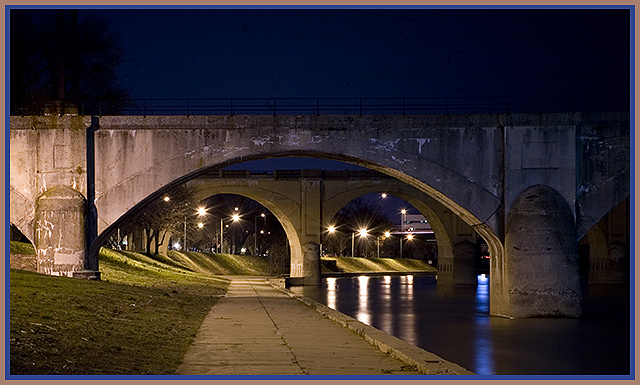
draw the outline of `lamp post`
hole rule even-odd
[[[256,255],[258,255],[257,244],[258,233],[257,230],[257,220],[258,216],[255,216],[254,221],[254,251]],[[266,219],[266,215],[265,213],[261,213],[260,216],[261,217]]]
[[[223,252],[223,242],[224,240],[223,235],[224,218],[220,218],[220,238],[221,252]],[[233,214],[230,219],[234,222],[238,222],[240,219],[240,215],[238,214]],[[238,207],[234,210],[238,211]]]
[[[364,237],[368,236],[367,235],[368,230],[363,228],[357,232],[361,238]],[[352,249],[351,256],[354,257],[355,241],[355,236],[356,232],[353,232],[352,235]]]
[[[390,237],[391,235],[390,231],[386,231],[382,236],[378,235],[377,240],[377,258],[380,258],[380,238],[383,236],[385,239]]]
[[[406,224],[406,217],[407,211],[406,209],[402,209],[401,212],[401,225],[400,230],[403,232],[405,230]]]
[[[403,239],[401,236],[400,241],[400,259],[403,259],[403,252],[402,243]],[[407,240],[409,241],[413,240],[414,237],[413,234],[408,234],[407,236]]]
[[[183,245],[185,253],[187,250],[187,216],[185,213],[184,226],[183,239],[184,243]],[[197,213],[199,217],[205,216],[206,214],[206,208],[204,207],[198,207],[197,209]],[[197,227],[201,228],[205,225],[203,223],[199,223]],[[165,202],[170,200],[169,196],[164,198]]]

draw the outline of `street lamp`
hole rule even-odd
[[[382,236],[378,235],[377,240],[377,258],[380,258],[380,238],[382,237],[386,238],[385,239],[390,237],[391,235],[390,231],[385,231],[383,235]]]
[[[402,209],[401,212],[401,226],[400,230],[403,231],[405,230],[406,222],[406,217],[407,211],[406,209]]]
[[[403,238],[401,236],[400,241],[400,259],[403,259],[403,255],[402,242]],[[408,234],[407,236],[407,240],[410,241],[412,241],[414,237],[413,234]]]
[[[226,218],[220,218],[220,242],[221,252],[223,252],[223,245],[224,237],[223,239],[224,223],[224,219]],[[238,214],[233,214],[230,219],[234,222],[236,222],[240,221],[240,215]],[[235,210],[237,211],[238,209],[236,206]]]
[[[187,215],[185,215],[184,224],[183,243],[185,253],[187,250]],[[204,207],[199,207],[198,206],[197,211],[198,216],[202,217],[202,216],[206,215],[206,208]],[[205,225],[201,222],[199,223],[198,224],[198,228],[201,228]],[[164,198],[165,201],[169,201],[169,197],[168,196]]]
[[[366,229],[359,229],[357,233],[358,233],[361,238],[363,237],[367,237],[368,230]],[[352,235],[352,245],[351,256],[354,257],[355,240],[355,236],[356,232],[353,232]]]
[[[255,216],[254,221],[254,251],[258,256],[257,241],[258,234],[257,229],[257,220],[258,216]],[[266,214],[261,212],[260,217],[265,218],[265,222],[266,220]]]

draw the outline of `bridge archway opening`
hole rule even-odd
[[[33,245],[32,241],[24,234],[20,228],[13,223],[10,223],[10,241],[18,242]]]
[[[292,160],[301,158],[325,161],[341,162],[348,165],[352,169],[367,169],[398,180],[406,185],[427,195],[459,218],[481,236],[488,246],[489,253],[493,257],[502,255],[503,249],[501,241],[488,225],[482,222],[467,210],[454,201],[425,183],[397,170],[368,160],[342,154],[310,151],[280,151],[282,152],[254,153],[235,157],[219,163],[207,165],[177,178],[149,195],[144,199],[136,204],[113,223],[103,223],[100,227],[105,228],[92,246],[94,250],[105,241],[107,237],[117,229],[117,223],[134,213],[142,209],[150,202],[160,199],[166,192],[215,170],[246,168],[251,162],[277,159],[281,158]],[[284,219],[288,216],[283,212],[277,214],[278,207],[261,196],[258,191],[244,195],[264,205],[280,219],[290,244],[291,255],[304,255],[303,245],[305,241],[300,239],[293,225]],[[442,246],[438,241],[438,247],[440,255],[449,245]],[[419,208],[420,212],[424,212],[424,208]],[[413,205],[418,208],[419,203]],[[309,249],[310,254],[315,253]]]
[[[405,200],[386,192],[376,192],[362,195],[350,201],[341,207],[327,222],[323,244],[325,248],[325,253],[334,256],[355,256],[397,258],[420,259],[433,265],[437,265],[437,247],[436,240],[437,236],[428,222],[425,215]],[[403,247],[399,247],[402,238]]]
[[[630,280],[630,200],[628,196],[605,215],[582,236],[578,243],[578,249],[580,265],[580,274],[583,281],[589,284],[628,284]]]
[[[403,172],[366,159],[357,158],[349,155],[314,151],[282,151],[262,154],[252,154],[228,160],[210,168],[227,169],[239,169],[251,166],[253,162],[266,160],[273,161],[278,158],[329,161],[338,162],[348,166],[352,169],[371,170],[398,180],[424,193],[449,210],[457,217],[473,229],[482,240],[477,243],[486,245],[486,253],[497,258],[503,255],[503,245],[499,237],[487,224],[476,217],[469,211],[453,200],[429,185],[427,181],[421,181]],[[410,202],[405,196],[400,198]],[[301,168],[297,164],[295,168]]]
[[[203,251],[213,253],[226,253],[240,255],[251,255],[263,258],[268,261],[271,274],[288,274],[291,256],[288,235],[283,226],[281,220],[286,222],[280,213],[276,214],[257,201],[244,195],[223,193],[217,193],[201,200],[201,207],[205,213],[201,219],[202,226],[197,230],[190,245],[196,251]],[[200,191],[199,195],[207,193]],[[176,240],[180,240],[179,233]]]

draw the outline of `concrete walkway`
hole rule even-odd
[[[443,374],[471,374],[464,369],[429,353],[405,343],[374,328],[368,332],[349,328],[337,318],[342,318],[361,327],[365,325],[305,298],[296,298],[292,293],[272,286],[265,278],[247,277],[227,277],[232,279],[228,292],[212,309],[203,322],[195,339],[178,370],[178,374],[221,375],[379,375],[388,374],[417,375],[426,373]],[[390,349],[389,341],[407,352],[408,356],[394,348]],[[380,332],[382,337],[374,335]]]

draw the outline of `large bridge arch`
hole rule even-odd
[[[99,227],[104,228],[121,214],[158,189],[183,176],[196,177],[199,170],[270,157],[295,156],[315,157],[352,163],[390,175],[429,194],[472,226],[483,226],[492,233],[500,234],[500,219],[498,213],[500,205],[500,153],[479,149],[497,147],[502,138],[495,121],[488,118],[476,123],[465,119],[455,122],[448,119],[428,117],[421,119],[389,117],[297,117],[293,116],[273,117],[254,117],[193,117],[185,122],[185,117],[127,117],[126,123],[116,117],[101,117],[101,128],[96,134],[96,201],[101,221]],[[457,157],[446,150],[447,146],[478,152],[472,156]],[[401,129],[404,138],[398,138],[397,132]],[[452,122],[459,128],[450,128]]]
[[[361,196],[371,193],[385,193],[393,195],[406,201],[418,210],[428,221],[435,233],[439,255],[453,255],[452,240],[452,235],[449,228],[444,224],[440,214],[438,214],[444,207],[425,194],[415,189],[405,187],[397,183],[383,183],[370,184],[355,188],[351,188],[345,189],[339,188],[335,195],[329,196],[325,192],[325,200],[323,202],[323,218],[330,220],[335,217],[338,211],[348,203],[353,200]]]

